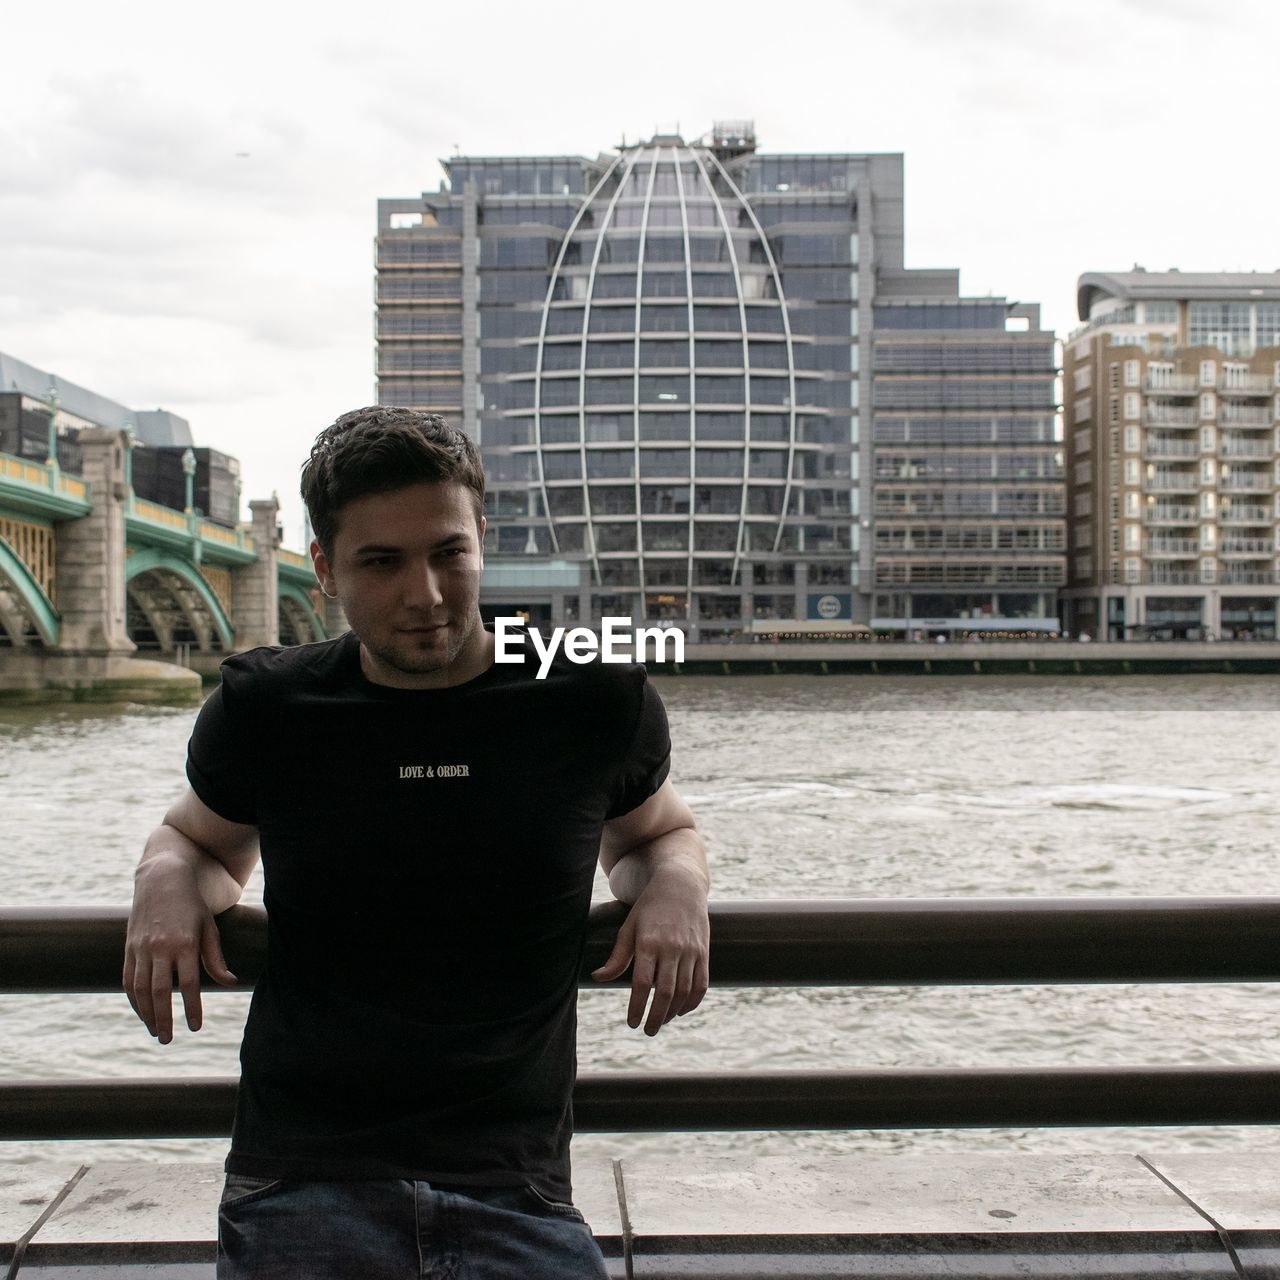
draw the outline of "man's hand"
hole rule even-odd
[[[127,930],[122,985],[136,1014],[163,1045],[172,1040],[172,995],[175,978],[183,1000],[188,1027],[194,1032],[201,1027],[200,964],[222,986],[236,986],[239,981],[226,965],[213,915],[235,905],[259,857],[256,827],[229,822],[207,808],[188,787],[166,814],[163,824],[150,835],[135,875],[135,892]]]
[[[195,872],[183,858],[153,858],[137,870],[133,905],[128,922],[122,983],[134,1011],[162,1045],[172,1041],[172,997],[175,975],[182,998],[187,1024],[193,1033],[202,1026],[200,964],[222,986],[236,986],[239,979],[227,968],[214,918],[201,893]]]
[[[675,863],[656,870],[630,911],[617,936],[613,950],[604,965],[592,973],[597,981],[610,981],[620,976],[633,963],[631,995],[626,1021],[634,1030],[644,1021],[644,1033],[652,1037],[672,1018],[692,1011],[701,1003],[709,983],[709,934],[705,878]],[[652,993],[646,1020],[644,1011]]]
[[[709,924],[707,910],[709,879],[705,850],[692,814],[668,779],[643,805],[604,824],[600,860],[617,900],[633,904],[607,961],[592,974],[597,981],[614,981],[634,962],[628,1022],[633,1029],[645,1021],[644,1032],[653,1037],[669,1019],[696,1009],[706,992],[709,979]]]

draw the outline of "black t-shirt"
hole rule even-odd
[[[221,684],[203,706],[189,745],[187,774],[196,795],[218,815],[260,829],[268,926],[268,962],[254,993],[241,1051],[242,1074],[228,1171],[257,1176],[349,1179],[395,1177],[474,1185],[530,1182],[553,1199],[568,1200],[577,981],[602,823],[642,804],[667,777],[670,747],[665,711],[642,666],[557,661],[540,681],[536,654],[521,664],[496,664],[466,684],[434,691],[401,690],[373,684],[361,673],[358,639],[349,633],[319,644],[245,652],[223,662]]]

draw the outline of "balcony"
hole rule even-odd
[[[1219,456],[1225,458],[1241,458],[1268,459],[1275,453],[1274,444],[1269,440],[1243,440],[1225,439],[1220,442]]]
[[[1269,472],[1261,471],[1259,472],[1235,472],[1222,478],[1220,486],[1224,491],[1268,491],[1275,487],[1275,483]]]
[[[1148,539],[1145,549],[1145,555],[1185,559],[1194,558],[1199,554],[1200,546],[1198,539],[1192,538],[1169,538],[1153,537]]]
[[[1270,558],[1276,549],[1271,538],[1223,538],[1218,554],[1224,557]]]
[[[1144,457],[1153,460],[1188,458],[1197,457],[1199,451],[1197,442],[1193,440],[1159,439],[1148,439]]]
[[[1222,396],[1243,397],[1258,397],[1271,395],[1276,388],[1272,379],[1264,375],[1247,374],[1245,375],[1224,375],[1219,378],[1218,391]]]
[[[1174,525],[1197,524],[1199,519],[1197,509],[1193,506],[1155,504],[1147,508],[1143,518],[1145,524],[1150,525],[1172,524]]]
[[[1143,388],[1148,395],[1162,397],[1191,397],[1197,393],[1198,383],[1195,375],[1157,375],[1153,376],[1149,372]]]
[[[1219,583],[1229,585],[1272,585],[1280,581],[1280,576],[1268,570],[1263,570],[1255,568],[1245,568],[1235,565],[1222,568],[1218,578]]]
[[[1147,580],[1150,585],[1194,585],[1201,582],[1201,577],[1195,570],[1179,569],[1158,562],[1151,565],[1148,572]]]
[[[1269,428],[1274,420],[1274,415],[1268,408],[1235,404],[1226,404],[1220,409],[1217,418],[1220,425],[1227,427]]]
[[[1142,419],[1145,426],[1155,427],[1194,428],[1200,423],[1197,409],[1148,404],[1144,409]]]
[[[1241,504],[1223,508],[1218,517],[1220,525],[1269,525],[1273,518],[1271,511],[1266,506]]]
[[[1147,481],[1145,487],[1149,492],[1174,492],[1183,493],[1196,492],[1199,487],[1199,481],[1194,474],[1162,472],[1157,471]]]

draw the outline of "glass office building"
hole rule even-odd
[[[519,562],[530,568],[524,606],[548,620],[592,622],[607,614],[676,622],[705,637],[741,630],[757,618],[871,620],[875,579],[870,434],[861,426],[876,296],[954,285],[954,274],[902,271],[900,155],[769,155],[758,153],[749,123],[720,124],[705,141],[662,135],[597,157],[453,157],[441,192],[378,202],[378,399],[453,415],[481,445],[489,481],[487,554],[517,583]]]

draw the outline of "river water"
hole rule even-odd
[[[710,850],[716,894],[721,898],[1280,894],[1280,809],[1275,790],[1280,741],[1280,680],[1248,676],[1066,677],[661,677],[675,744],[673,779],[694,807]],[[796,1069],[829,1067],[1267,1064],[1280,1061],[1280,986],[1242,985],[711,991],[702,1008],[650,1040],[625,1026],[622,992],[583,992],[579,1058],[584,1069]],[[125,904],[142,840],[183,784],[181,765],[193,710],[69,707],[0,709],[0,869],[8,904]],[[151,1041],[122,996],[0,996],[0,1074],[9,1078],[235,1074],[247,995],[207,995],[205,1029],[162,1047]],[[879,1149],[1008,1151],[1224,1149],[1280,1146],[1280,1129],[1201,1129],[582,1135],[576,1154],[775,1154]],[[7,1143],[8,1159],[221,1159],[223,1141]]]

